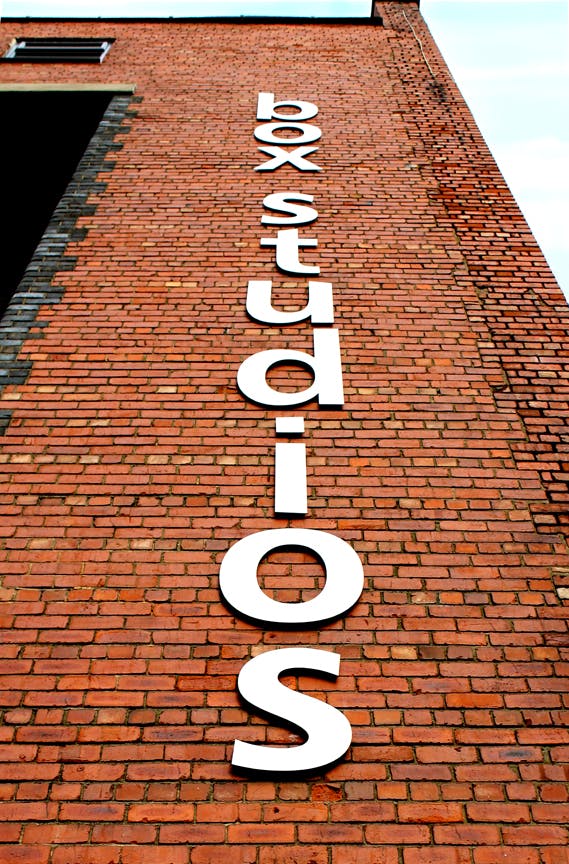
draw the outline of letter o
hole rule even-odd
[[[320,139],[322,134],[320,128],[311,124],[288,122],[282,122],[278,123],[269,123],[263,124],[255,128],[254,135],[256,139],[265,143],[296,146],[300,144],[306,144],[311,143]],[[290,129],[301,133],[293,138],[284,138],[274,134],[280,129]]]
[[[357,602],[363,589],[364,581],[363,567],[355,550],[341,538],[326,532],[310,529],[283,528],[266,530],[252,534],[238,541],[226,553],[220,567],[220,590],[227,603],[243,616],[268,624],[313,625],[341,616]],[[302,603],[285,603],[269,598],[260,588],[257,577],[257,571],[262,558],[271,552],[282,547],[299,547],[313,552],[323,563],[326,575],[326,585],[316,597]]]

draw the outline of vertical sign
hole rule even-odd
[[[346,614],[360,597],[364,582],[363,567],[357,554],[345,541],[329,532],[300,528],[262,530],[240,539],[227,552],[220,567],[220,592],[235,612],[264,626],[293,625],[314,626]],[[237,685],[242,698],[256,708],[303,729],[308,739],[303,744],[287,747],[269,747],[236,740],[232,760],[234,767],[251,771],[290,773],[321,769],[343,757],[351,742],[351,726],[343,714],[329,704],[289,689],[278,681],[281,674],[299,669],[336,678],[340,672],[340,654],[330,651],[299,647],[269,650],[247,662],[239,674]],[[322,407],[340,408],[344,402],[339,330],[334,327],[333,284],[313,279],[307,281],[307,305],[299,311],[287,312],[274,307],[272,297],[272,280],[249,280],[245,306],[250,317],[262,324],[281,327],[308,320],[313,327],[311,353],[285,349],[266,349],[243,360],[237,373],[237,384],[245,399],[272,409],[292,409],[314,400]],[[271,158],[256,166],[255,171],[274,173],[286,165],[302,172],[319,172],[323,170],[309,158],[320,148],[312,145],[322,137],[321,128],[309,122],[319,113],[316,104],[299,100],[275,102],[274,93],[258,93],[256,139],[264,145],[257,148]],[[261,237],[259,245],[273,249],[276,269],[297,278],[318,277],[321,269],[303,251],[318,249],[318,240],[298,228],[318,221],[313,196],[287,190],[267,194],[262,203],[268,212],[261,217],[262,226],[276,226],[276,235]],[[258,585],[257,571],[262,558],[276,550],[293,545],[314,554],[323,562],[327,581],[319,595],[302,603],[284,603],[269,598]],[[298,519],[307,513],[306,446],[296,440],[275,443],[275,514]],[[312,385],[296,392],[283,392],[268,384],[267,372],[278,363],[310,369],[313,377]],[[275,436],[296,439],[304,434],[304,417],[297,413],[276,417]]]

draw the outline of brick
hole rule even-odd
[[[444,843],[469,845],[473,847],[481,845],[496,845],[500,839],[498,826],[490,825],[460,825],[449,826],[445,825],[443,826],[435,826],[434,831],[434,839],[436,843],[445,844]]]
[[[292,843],[294,840],[294,826],[287,824],[252,824],[250,825],[231,825],[228,827],[227,836],[230,843],[240,844],[255,843],[259,844],[268,843]]]
[[[3,864],[47,864],[49,857],[50,851],[48,847],[34,846],[21,846],[3,845],[1,851]]]
[[[124,805],[113,803],[62,803],[59,813],[59,818],[63,820],[82,821],[122,821],[125,811]]]
[[[21,831],[20,825],[16,823],[17,824],[8,824],[0,827],[0,842],[3,843],[17,842],[19,839]]]
[[[265,805],[263,808],[263,819],[268,822],[272,821],[279,822],[284,821],[297,822],[324,822],[328,820],[328,807],[325,803],[311,802],[294,804],[279,802],[278,804],[272,805]],[[352,816],[355,822],[357,819],[357,812]],[[230,820],[217,820],[215,821],[231,821]],[[200,810],[198,806],[198,819]]]
[[[569,859],[569,850],[562,846],[557,847],[551,847],[543,848],[540,853],[544,864],[566,864]]]
[[[426,858],[430,864],[470,864],[471,860],[470,854],[470,850],[460,847],[422,847],[405,849],[403,855],[404,864],[423,864]],[[495,861],[500,860],[497,857]]]
[[[128,818],[129,822],[193,822],[195,814],[195,805],[191,803],[187,804],[165,804],[154,803],[150,804],[133,804],[129,807],[128,814]]]
[[[503,830],[503,837],[505,844],[514,846],[523,845],[538,847],[542,846],[567,844],[568,836],[568,832],[567,828],[560,826],[547,825],[540,826],[538,825],[532,826],[505,826]]]
[[[109,847],[100,846],[96,847],[90,846],[79,847],[75,846],[71,847],[67,846],[54,848],[51,861],[55,864],[80,864],[80,862],[85,862],[85,864],[121,864],[120,859],[121,852],[119,848],[111,846]]]
[[[190,853],[190,858],[191,864],[217,864],[227,853],[227,846],[217,846],[205,847],[195,846]],[[257,860],[257,851],[255,847],[249,847],[240,845],[239,848],[239,859],[245,864],[256,864]]]
[[[18,802],[4,801],[2,804],[2,815],[5,822],[16,821],[27,819],[39,822],[44,821],[49,821],[57,816],[57,805],[44,802]]]
[[[121,849],[121,864],[147,864],[152,858],[156,850],[155,846],[144,846],[134,847],[130,846],[125,848]],[[176,846],[167,846],[163,844],[159,847],[160,853],[161,864],[189,864],[190,858],[190,850]]]
[[[510,763],[515,762],[539,762],[542,758],[542,753],[538,748],[534,747],[481,747],[481,754],[484,762],[495,762],[499,763],[506,762]]]
[[[259,860],[260,864],[328,864],[328,850],[324,847],[313,846],[311,847],[280,847],[270,846],[272,847],[260,849],[260,856]]]
[[[403,823],[443,823],[462,822],[464,818],[463,809],[460,804],[444,803],[432,803],[410,804],[400,803],[398,806],[398,812],[399,820]]]
[[[468,803],[466,809],[469,821],[478,822],[526,823],[530,821],[530,809],[527,805],[523,804],[493,802],[491,803]]]
[[[476,750],[472,747],[455,747],[433,746],[419,746],[417,749],[417,756],[420,762],[431,763],[441,763],[450,762],[454,763],[473,762],[477,761],[477,755]]]
[[[87,845],[89,839],[91,826],[89,824],[63,823],[48,823],[28,824],[24,827],[23,838],[23,842],[27,844],[34,845],[51,844],[55,845],[76,844]]]
[[[376,823],[374,822],[389,821],[394,820],[395,810],[393,804],[385,802],[372,801],[374,802],[344,802],[332,804],[330,808],[331,817],[334,822],[345,821],[354,822],[358,821]]]
[[[203,825],[192,823],[183,823],[181,824],[166,824],[160,827],[159,836],[160,841],[164,843],[173,844],[179,843],[186,844],[218,844],[224,842],[226,830],[224,825]]]
[[[374,844],[413,844],[417,843],[426,844],[430,844],[430,830],[428,826],[390,823],[381,825],[368,825],[365,829],[365,837],[368,842]]]
[[[144,843],[149,844],[154,842],[156,838],[157,830],[155,826],[122,825],[112,824],[109,825],[104,824],[94,826],[92,834],[92,842],[100,844],[115,844]]]
[[[354,825],[343,823],[338,825],[317,823],[316,825],[310,825],[302,824],[298,826],[297,833],[299,842],[306,843],[347,844],[357,844],[363,842],[364,834],[364,830],[362,825]]]
[[[478,864],[495,864],[497,861],[506,863],[511,862],[514,864],[539,864],[542,859],[538,850],[520,847],[511,848],[503,847],[489,847],[485,849],[476,849],[474,852],[474,861]]]
[[[534,821],[541,822],[567,824],[569,821],[569,804],[540,803],[531,805],[531,811]]]
[[[397,864],[398,859],[396,849],[392,848],[378,847],[361,847],[340,846],[332,849],[332,864]]]

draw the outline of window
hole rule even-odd
[[[0,181],[3,199],[2,254],[2,278],[0,282],[0,317],[15,292],[51,218],[71,179],[114,94],[110,92],[0,92],[0,116],[5,119],[5,131],[0,137]],[[85,196],[96,187],[83,176],[83,189]],[[74,208],[78,203],[78,190],[74,194]],[[77,214],[71,209],[69,218]],[[66,217],[62,212],[60,220]]]
[[[76,38],[17,38],[12,43],[2,60],[12,62],[49,63],[101,63],[110,49],[113,39]]]

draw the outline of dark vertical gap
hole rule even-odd
[[[7,260],[11,255],[11,284],[3,280],[3,299],[8,305],[0,319],[0,392],[5,386],[24,384],[32,368],[32,361],[19,353],[27,338],[41,339],[46,322],[37,316],[42,308],[59,302],[65,291],[58,274],[75,268],[76,258],[67,254],[68,242],[82,240],[87,230],[77,226],[77,220],[95,213],[96,204],[90,202],[90,196],[103,194],[105,187],[104,176],[114,168],[113,154],[124,146],[115,140],[116,134],[129,132],[129,123],[136,115],[136,103],[142,101],[130,93],[73,92],[49,93],[35,91],[27,93],[0,93],[5,122],[0,143],[4,156],[2,167],[3,232],[0,241],[4,263],[3,276],[8,271]],[[11,420],[11,411],[0,411],[0,435],[5,434]],[[18,134],[9,141],[11,133],[19,124]],[[6,118],[10,106],[11,118]]]
[[[3,225],[0,244],[3,265],[0,286],[0,316],[3,314],[25,271],[57,205],[64,193],[82,156],[97,128],[112,97],[113,93],[81,92],[0,92],[0,108],[4,123],[0,144],[0,161],[2,176],[2,197]]]

